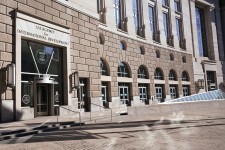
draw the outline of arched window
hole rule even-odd
[[[120,49],[122,50],[126,50],[127,47],[125,41],[120,41]]]
[[[182,81],[189,81],[189,76],[187,72],[185,71],[183,71],[182,74]]]
[[[173,61],[174,61],[174,56],[171,52],[170,56],[170,60]]]
[[[146,68],[142,65],[141,65],[138,70],[138,78],[140,78],[147,79],[148,77]]]
[[[144,46],[141,46],[139,47],[141,55],[144,55],[145,54],[145,50]]]
[[[102,59],[100,59],[101,75],[103,75],[108,76],[109,74],[107,66],[104,60]]]
[[[104,35],[101,33],[99,35],[99,43],[102,45],[104,45],[105,41]]]
[[[118,67],[118,76],[121,77],[129,77],[129,71],[127,65],[123,63],[120,63]]]
[[[170,70],[169,75],[169,80],[171,80],[176,81],[177,79],[176,74],[174,70]]]
[[[156,68],[155,72],[154,73],[154,78],[158,80],[163,80],[163,76],[162,72],[160,68]]]
[[[160,58],[160,53],[157,49],[156,52],[156,58]]]
[[[183,63],[186,63],[186,57],[184,55],[182,58]]]

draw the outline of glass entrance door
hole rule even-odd
[[[121,104],[125,104],[128,105],[128,101],[129,95],[128,90],[128,86],[120,86],[119,88],[119,92]]]
[[[37,115],[40,116],[44,116],[48,115],[48,111],[49,95],[48,85],[37,85]]]
[[[102,85],[101,88],[102,98],[103,106],[105,107],[106,106],[107,98],[107,88],[106,90],[107,87]]]
[[[163,96],[163,89],[161,85],[155,85],[156,93],[156,99],[160,102],[162,102]]]

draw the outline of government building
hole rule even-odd
[[[100,106],[113,109],[131,106],[150,105],[154,102],[162,103],[169,100],[218,89],[224,84],[225,74],[225,53],[224,49],[225,35],[225,5],[224,0],[105,0],[0,0],[0,7],[0,122],[31,119],[42,116],[51,116],[56,115],[56,106],[62,106],[70,110],[85,112],[94,111],[99,111]],[[60,107],[60,115],[66,115],[67,112]]]

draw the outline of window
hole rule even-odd
[[[145,54],[145,50],[143,46],[141,46],[139,47],[141,55],[144,55]]]
[[[88,91],[87,89],[89,88],[88,83],[88,79],[86,78],[82,78],[78,81],[80,81],[80,87],[81,88],[77,89],[81,91],[78,91],[78,95],[80,94],[78,101],[78,109],[85,109],[85,111],[89,111],[85,108],[87,108],[88,96]]]
[[[183,29],[183,17],[181,7],[181,0],[174,0],[174,8],[176,13],[175,14],[176,31],[176,36],[179,41],[179,44],[180,48],[185,49],[186,49],[186,40],[184,36]]]
[[[216,72],[214,71],[208,71],[206,72],[207,76],[207,81],[208,91],[211,91],[216,89]]]
[[[121,104],[124,104],[128,105],[129,99],[129,84],[125,83],[119,83],[119,95]]]
[[[108,86],[109,88],[108,84],[110,83],[106,82],[102,82],[101,89],[102,99],[102,103],[105,108],[106,106],[106,104],[109,100],[108,96],[109,98],[108,94],[109,93],[108,89],[109,91]]]
[[[186,63],[186,57],[184,55],[182,58],[183,63]]]
[[[169,75],[169,80],[177,81],[175,80],[177,80],[175,71],[174,70],[170,70]]]
[[[172,99],[177,98],[177,90],[176,85],[171,85],[169,86],[170,90],[170,95]]]
[[[102,45],[104,45],[105,41],[104,35],[101,33],[99,35],[99,43]]]
[[[156,54],[156,58],[160,58],[160,53],[157,49]]]
[[[136,33],[138,33],[139,24],[138,23],[139,20],[137,19],[139,19],[138,14],[138,10],[137,5],[138,1],[137,0],[133,0],[133,14],[134,22]]]
[[[125,63],[120,63],[118,67],[118,76],[121,77],[130,77],[129,74],[128,68],[127,65],[123,64]]]
[[[185,71],[183,71],[182,76],[182,81],[189,81],[189,77],[187,72]]]
[[[133,10],[133,16],[135,28],[136,33],[138,36],[145,37],[145,28],[143,20],[142,0],[132,0]]]
[[[106,11],[105,4],[105,0],[97,0],[97,8],[100,18],[100,22],[105,24],[106,22]]]
[[[176,18],[175,21],[176,19],[176,34],[178,39],[180,40],[181,36],[180,38],[181,32],[181,22],[180,18]]]
[[[163,80],[163,75],[161,69],[157,68],[156,69],[154,73],[154,79],[161,80]]]
[[[147,79],[148,78],[147,73],[147,72],[144,66],[140,66],[138,70],[138,78]]]
[[[21,43],[21,98],[21,106],[29,106],[33,107],[34,105],[33,92],[35,92],[31,83],[35,80],[36,77],[44,76],[45,75],[50,76],[59,84],[55,84],[54,93],[58,92],[58,96],[63,97],[65,92],[67,92],[63,88],[65,84],[63,79],[65,78],[65,69],[63,63],[66,60],[62,57],[66,55],[66,51],[63,51],[61,48],[36,42],[24,40],[22,40]],[[41,110],[44,106],[45,111],[47,111],[47,104],[45,104],[46,100],[38,104],[37,108]],[[41,91],[46,92],[46,86],[40,86],[40,87],[36,89]],[[59,104],[64,104],[66,101],[65,102],[63,98],[59,100]],[[42,108],[41,104],[44,104],[43,107]],[[40,92],[40,96],[42,95]]]
[[[204,10],[200,8],[196,7],[195,11],[196,13],[196,21],[197,31],[198,39],[199,55],[201,57],[208,57],[207,45],[206,42],[207,44],[206,34],[205,19],[204,14]]]
[[[101,58],[100,60],[101,74],[101,75],[105,75],[105,76],[109,75],[109,74],[105,61],[104,62]]]
[[[155,85],[156,93],[156,98],[159,102],[163,102],[163,85],[157,84]]]
[[[175,12],[181,12],[180,4],[180,0],[174,0],[174,8]]]
[[[154,17],[155,13],[155,9],[154,6],[149,5],[148,7],[149,9],[149,17],[150,31],[153,33],[155,33],[155,15]]]
[[[148,9],[149,25],[151,33],[152,33],[152,38],[155,42],[159,42],[160,44],[160,33],[158,25],[158,15],[157,10],[158,12],[157,7],[157,2],[155,1],[149,1],[148,8]]]
[[[113,0],[114,2],[114,6],[113,4],[114,8],[114,12],[116,19],[116,24],[117,28],[120,28],[121,24],[120,20],[121,22],[121,13],[120,15],[121,12],[120,7],[121,9],[120,4],[120,0]]]
[[[147,103],[147,85],[145,84],[138,84],[139,90],[140,101],[143,103]]]
[[[173,61],[174,61],[174,55],[172,54],[170,54],[170,60]]]
[[[167,38],[168,34],[168,14],[163,12],[163,24],[164,34]]]
[[[125,41],[121,41],[120,44],[120,49],[122,50],[126,50],[126,45]]]
[[[188,85],[184,85],[182,86],[183,90],[183,96],[189,96],[190,94],[190,89],[189,91],[190,87]]]
[[[126,0],[113,0],[114,13],[116,21],[116,25],[118,29],[120,29],[124,31],[127,31],[127,22],[128,20],[126,16],[125,1]]]
[[[167,6],[168,8],[169,4],[169,0],[162,0],[162,6]]]

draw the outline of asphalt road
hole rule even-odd
[[[9,150],[44,149],[42,150],[68,150],[72,149],[79,150],[177,150],[225,150],[225,109],[218,109],[216,110],[206,110],[187,112],[180,112],[159,116],[121,116],[113,119],[116,121],[114,123],[88,124],[79,129],[78,127],[72,128],[30,136],[0,142],[0,149]]]

